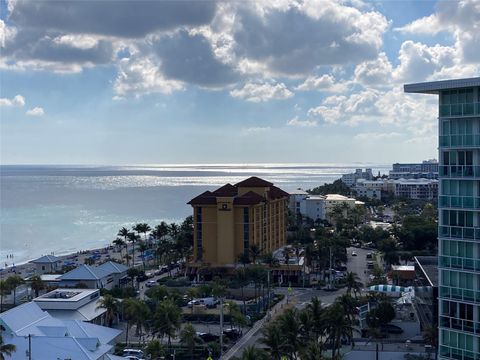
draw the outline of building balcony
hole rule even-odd
[[[469,178],[480,177],[480,166],[466,165],[440,165],[439,168],[439,173],[440,177],[447,178]]]
[[[474,103],[452,104],[445,104],[439,105],[439,117],[460,117],[473,116],[480,115],[480,102]]]
[[[449,347],[445,346],[441,345],[443,346],[440,346],[439,358],[443,358],[443,357],[452,359],[461,360],[480,360],[480,354],[476,354],[472,351],[470,351]]]
[[[441,195],[439,198],[439,206],[445,208],[473,209],[480,209],[480,197],[460,196],[454,196]]]
[[[480,334],[480,323],[476,323],[473,321],[456,318],[445,316],[440,316],[440,326],[446,328],[467,332],[474,334]]]
[[[457,239],[476,240],[480,240],[480,228],[466,227],[456,226],[452,226],[440,225],[439,228],[438,234],[440,238],[450,239]]]
[[[461,148],[480,147],[480,134],[464,134],[462,135],[439,135],[439,146],[442,148],[450,148],[456,147]]]
[[[460,270],[480,272],[480,259],[474,259],[462,257],[448,256],[443,255],[439,257],[439,266],[443,268],[452,269],[456,269]]]
[[[480,291],[475,290],[458,288],[456,287],[440,286],[439,298],[448,299],[474,303],[476,304],[480,304]]]

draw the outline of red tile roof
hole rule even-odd
[[[216,196],[223,197],[232,197],[237,195],[238,193],[238,188],[228,183],[227,184],[221,187],[214,191],[213,190],[213,194]]]
[[[216,199],[215,195],[211,192],[209,191],[205,191],[205,192],[199,195],[188,202],[187,204],[194,205],[215,205],[216,203]]]
[[[253,176],[236,184],[234,185],[237,187],[269,187],[273,186],[273,183],[267,181],[262,179],[255,176]]]
[[[251,191],[239,196],[235,197],[234,201],[234,205],[255,205],[265,201],[264,197],[252,191]]]

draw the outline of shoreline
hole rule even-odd
[[[56,256],[60,262],[60,266],[71,265],[76,267],[80,265],[85,264],[85,260],[93,255],[98,258],[94,261],[96,262],[113,261],[122,263],[121,251],[114,245],[111,244],[104,247],[90,249],[59,255],[53,254],[55,253],[41,255],[41,256],[48,255]],[[15,274],[22,276],[24,278],[33,275],[36,265],[29,262],[35,259],[28,260],[28,261],[6,267],[0,267],[0,280]]]

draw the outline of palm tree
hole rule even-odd
[[[347,271],[345,281],[346,279],[347,293],[349,296],[353,290],[355,298],[357,297],[357,293],[360,293],[361,289],[363,285],[360,281],[360,279],[356,273],[352,272],[348,272]]]
[[[342,295],[335,300],[336,303],[340,304],[343,308],[344,312],[351,322],[353,323],[355,316],[356,309],[357,305],[357,301],[353,298],[347,293]]]
[[[153,341],[149,342],[145,350],[145,354],[150,356],[150,359],[160,359],[165,353],[163,347],[163,345],[157,340],[151,340]]]
[[[165,299],[158,304],[154,316],[154,324],[153,324],[155,331],[159,333],[161,337],[166,336],[168,337],[168,346],[170,349],[171,343],[171,338],[175,336],[176,332],[180,327],[181,323],[181,310],[173,301],[169,299]]]
[[[193,354],[195,346],[195,344],[198,340],[195,329],[191,323],[187,323],[183,328],[180,333],[180,343],[188,348],[188,351],[190,355],[190,359],[193,360]]]
[[[126,244],[124,240],[118,237],[112,242],[112,243],[119,248],[120,248],[120,257],[123,258],[122,247]]]
[[[276,322],[272,322],[265,326],[262,331],[262,337],[260,341],[263,344],[267,346],[272,359],[275,360],[280,360],[283,353],[284,347],[285,345],[280,328]]]
[[[252,264],[256,264],[256,261],[261,254],[262,250],[260,248],[257,244],[251,244],[249,248],[249,254],[252,260]]]
[[[174,239],[176,239],[176,238],[179,233],[180,228],[179,227],[176,223],[172,223],[168,225],[168,232],[170,236]]]
[[[268,354],[263,350],[255,347],[256,346],[250,345],[252,346],[246,346],[240,358],[236,358],[234,359],[241,360],[268,360],[269,358]]]
[[[317,341],[309,341],[300,351],[300,358],[303,360],[320,360],[324,359],[323,355],[322,354],[323,351],[322,344]]]
[[[0,360],[5,360],[5,356],[4,355],[11,357],[12,355],[16,350],[16,346],[12,344],[4,344],[2,335],[0,332]]]
[[[299,335],[301,328],[298,318],[298,313],[296,309],[288,309],[278,318],[280,328],[284,342],[285,346],[285,350],[290,356],[290,358],[297,359],[297,354],[301,346]]]
[[[128,239],[127,241],[130,232],[129,231],[127,228],[123,227],[118,231],[117,237],[118,236],[120,236],[124,238],[124,241],[126,252],[127,266],[129,266],[128,249]]]
[[[144,235],[144,239],[146,242],[146,233],[150,231],[152,231],[151,230],[150,226],[146,223],[137,223],[132,229],[138,233],[143,233]]]
[[[128,342],[128,330],[129,322],[135,324],[136,328],[136,336],[142,337],[143,331],[144,330],[146,321],[150,318],[150,310],[146,303],[136,299],[128,298],[123,301],[124,311],[124,315],[127,320],[127,327],[126,331],[127,333],[126,338]]]
[[[14,294],[14,305],[16,305],[16,291],[17,287],[26,282],[23,279],[23,278],[18,275],[15,275],[8,277],[6,280],[8,287],[13,290]]]
[[[0,313],[3,312],[3,299],[6,294],[10,292],[10,287],[6,280],[0,279]]]
[[[119,312],[119,301],[109,294],[105,294],[101,300],[100,298],[99,305],[95,308],[98,309],[102,308],[106,309],[105,316],[105,321],[107,322],[108,326],[108,327],[112,327],[113,323],[117,317]]]
[[[37,297],[39,296],[39,292],[45,288],[44,284],[39,275],[33,275],[29,280],[31,288],[33,289],[35,293],[35,297]]]
[[[308,312],[309,312],[312,319],[313,327],[316,337],[316,339],[318,339],[322,331],[323,323],[324,308],[322,306],[321,300],[317,297],[313,297],[310,303],[308,303],[306,308]]]
[[[327,336],[327,341],[330,341],[332,345],[332,360],[339,356],[340,352],[341,344],[341,339],[346,339],[350,342],[353,338],[353,328],[352,324],[349,319],[346,315],[342,306],[338,303],[335,303],[327,309],[324,316],[324,328],[326,332]]]
[[[145,255],[146,251],[148,248],[145,242],[140,242],[138,248],[142,255],[142,261],[144,272],[146,268],[145,261]]]
[[[127,236],[129,242],[130,241],[132,244],[132,266],[135,266],[135,242],[139,240],[140,238],[138,235],[133,232],[129,232]]]

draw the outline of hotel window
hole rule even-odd
[[[203,208],[199,207],[197,209],[196,222],[197,252],[197,260],[202,260],[203,256],[202,234],[202,209]]]
[[[249,255],[249,208],[244,208],[243,211],[243,217],[244,235],[243,239],[244,245],[244,255],[247,256]]]

